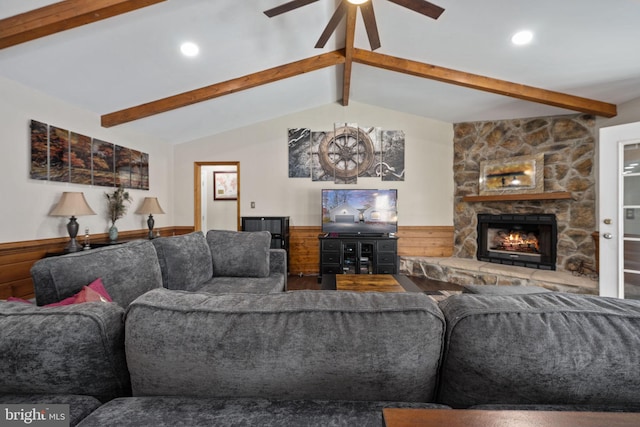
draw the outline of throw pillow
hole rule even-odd
[[[105,302],[112,302],[112,300],[104,286],[101,278],[98,278],[88,285],[83,287],[79,292],[58,302],[45,305],[42,307],[55,307],[96,301]],[[32,302],[24,299],[14,297],[10,297],[6,301],[17,302],[32,304]]]
[[[267,231],[242,232],[219,230],[209,230],[207,234],[207,242],[210,248],[213,264],[213,277],[268,277],[270,273],[269,252],[271,241],[271,234]]]
[[[77,294],[74,304],[86,302],[108,302],[106,298],[105,298],[99,293],[86,286]]]

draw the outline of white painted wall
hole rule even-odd
[[[90,206],[98,215],[78,217],[81,236],[87,226],[92,234],[107,232],[109,225],[106,212],[105,192],[112,189],[105,187],[48,182],[30,179],[30,120],[33,119],[150,154],[150,191],[131,190],[133,202],[126,216],[118,221],[117,225],[120,230],[147,229],[146,216],[134,213],[146,195],[157,197],[166,214],[154,216],[157,228],[174,224],[172,180],[173,147],[164,142],[120,128],[107,129],[100,126],[100,117],[95,114],[59,101],[9,80],[0,77],[0,146],[2,150],[0,161],[0,243],[69,236],[65,228],[69,218],[47,216],[64,191],[83,191]]]
[[[174,156],[175,183],[174,214],[177,225],[194,225],[193,171],[195,161],[240,161],[240,190],[241,216],[290,216],[291,226],[317,226],[321,224],[320,190],[327,187],[338,188],[397,188],[399,192],[399,222],[400,226],[425,225],[453,225],[453,130],[451,124],[353,102],[348,107],[332,104],[185,143],[176,146]],[[309,178],[288,178],[288,165],[287,128],[307,127],[313,130],[331,130],[335,122],[357,123],[363,126],[378,126],[384,129],[405,131],[405,156],[406,176],[404,182],[383,182],[377,178],[359,178],[357,185],[338,185],[328,182],[314,182]],[[257,205],[255,209],[249,208],[252,201]]]
[[[616,125],[632,123],[640,121],[640,98],[637,98],[617,106],[618,115],[610,119],[603,118],[598,119],[597,124],[599,128],[614,126]]]
[[[637,98],[617,106],[617,116],[608,119],[606,118],[597,118],[596,125],[597,129],[638,122],[640,122],[640,98]],[[600,136],[598,137],[595,160],[595,168],[594,173],[599,177],[600,169],[600,154],[599,152]],[[596,213],[596,230],[600,230],[602,227],[600,221],[600,213],[598,209]],[[600,202],[600,189],[597,185],[596,198],[598,205]],[[610,190],[615,192],[615,187]]]
[[[88,226],[92,234],[106,232],[108,228],[104,195],[106,188],[30,180],[29,175],[30,158],[29,121],[34,119],[145,152],[150,154],[150,191],[132,190],[134,201],[130,211],[118,224],[119,230],[146,229],[146,216],[133,214],[145,196],[157,196],[167,215],[155,215],[156,226],[192,226],[194,222],[193,177],[193,161],[241,161],[240,191],[241,215],[254,216],[289,215],[293,226],[320,225],[320,189],[326,187],[341,188],[397,188],[399,192],[399,220],[401,226],[422,225],[453,225],[452,124],[353,102],[348,107],[332,104],[174,146],[150,137],[129,131],[125,127],[101,128],[99,116],[77,107],[67,104],[0,77],[0,121],[2,154],[0,172],[0,243],[66,236],[67,219],[47,216],[64,191],[82,191],[98,215],[78,218],[82,232]],[[406,138],[406,178],[404,182],[384,182],[374,178],[359,179],[357,186],[339,185],[302,178],[288,178],[287,128],[308,127],[314,130],[332,129],[334,122],[354,122],[362,125],[404,130]],[[598,127],[640,121],[640,98],[618,106],[619,117],[598,120]],[[256,209],[250,209],[250,201],[256,201]]]

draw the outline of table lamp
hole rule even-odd
[[[67,225],[67,229],[70,237],[70,243],[66,246],[65,251],[70,252],[74,252],[78,251],[80,247],[78,245],[76,239],[79,227],[76,216],[91,215],[95,215],[95,213],[88,204],[83,193],[81,192],[63,192],[62,196],[57,204],[49,214],[51,216],[70,216],[70,220]]]
[[[152,214],[163,214],[165,213],[160,206],[158,201],[156,197],[145,197],[144,201],[140,207],[136,212],[138,214],[147,214],[149,215],[147,223],[149,230],[148,238],[153,240],[153,229],[155,222]]]

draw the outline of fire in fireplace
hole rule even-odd
[[[486,214],[478,214],[477,241],[478,245],[477,256],[478,260],[525,267],[550,270],[556,270],[557,223],[555,215],[551,214],[526,215],[508,214],[496,215]]]

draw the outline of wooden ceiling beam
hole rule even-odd
[[[350,94],[350,87],[352,72],[353,54],[355,38],[356,16],[357,6],[350,4],[349,3],[347,11],[346,37],[345,58],[343,74],[343,93],[342,102],[343,106],[348,106]]]
[[[63,31],[125,13],[165,1],[165,0],[66,0],[0,20],[0,49],[12,46]]]
[[[353,52],[353,61],[363,64],[424,78],[431,79],[443,82],[529,101],[609,118],[617,115],[617,109],[616,105],[595,100],[510,82],[489,77],[473,74],[401,58],[386,55],[355,48]]]
[[[345,54],[343,50],[337,50],[251,74],[216,84],[197,89],[103,115],[100,120],[103,127],[110,127],[147,117],[226,95],[292,77],[305,73],[340,64],[345,62]]]

